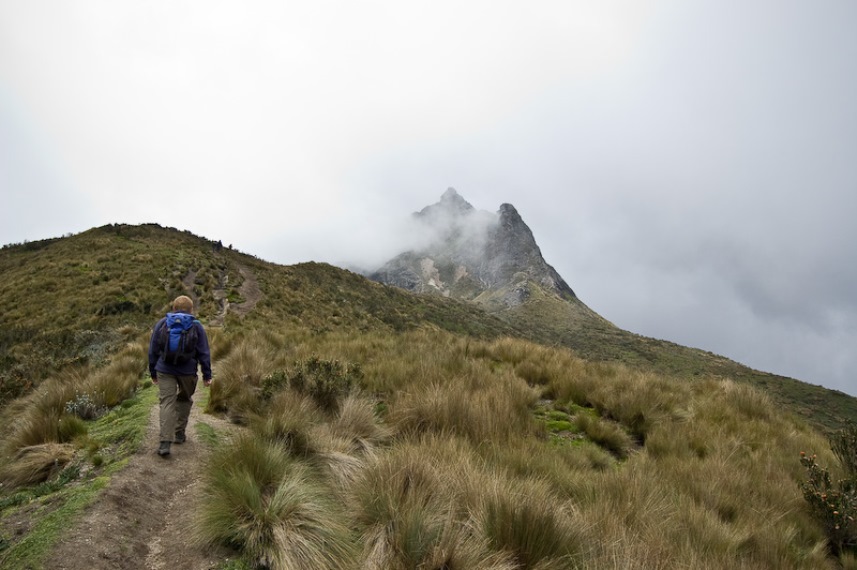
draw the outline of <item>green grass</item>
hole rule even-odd
[[[41,568],[43,561],[56,541],[83,510],[96,499],[109,481],[109,473],[93,479],[84,486],[63,489],[50,495],[51,503],[61,505],[55,508],[44,506],[34,512],[36,522],[22,539],[0,554],[0,564],[5,568]]]

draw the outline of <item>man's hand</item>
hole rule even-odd
[[[204,387],[210,387],[212,380],[213,379],[203,379],[203,383]]]
[[[158,383],[158,379],[156,375],[155,375],[151,377],[153,384],[157,385]]]

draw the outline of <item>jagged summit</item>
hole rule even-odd
[[[460,218],[465,218],[476,211],[474,207],[458,194],[454,188],[450,187],[444,192],[439,202],[425,207],[413,215],[424,223],[434,226],[441,225],[447,226],[460,224]]]
[[[576,300],[574,292],[562,278],[544,259],[531,231],[515,208],[509,203],[502,204],[496,213],[477,210],[452,187],[444,192],[439,202],[424,208],[412,216],[419,230],[427,234],[426,245],[401,254],[370,275],[372,279],[422,293],[432,292],[506,307],[513,307],[524,303],[531,294],[530,285],[535,284],[552,294],[568,300]]]

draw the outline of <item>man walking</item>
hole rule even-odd
[[[160,411],[160,443],[157,453],[163,457],[169,455],[172,443],[180,444],[186,441],[186,429],[197,383],[197,368],[201,367],[204,387],[209,387],[212,380],[210,352],[207,336],[201,323],[193,317],[193,302],[188,296],[179,296],[173,301],[172,311],[155,325],[150,341],[149,354],[149,371],[153,382],[159,386]]]

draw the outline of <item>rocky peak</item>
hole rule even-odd
[[[501,305],[514,306],[527,300],[529,283],[535,283],[554,294],[567,298],[574,298],[574,292],[544,259],[531,231],[513,205],[504,202],[496,214],[477,210],[450,187],[441,197],[439,202],[424,208],[413,216],[416,224],[432,229],[427,245],[417,250],[405,252],[390,261],[370,277],[376,280],[418,292],[431,292],[468,299],[501,299]]]
[[[419,212],[414,215],[418,217],[431,222],[439,220],[450,221],[459,217],[464,216],[475,211],[474,207],[460,196],[454,188],[450,187],[443,194],[439,202],[424,208]]]

